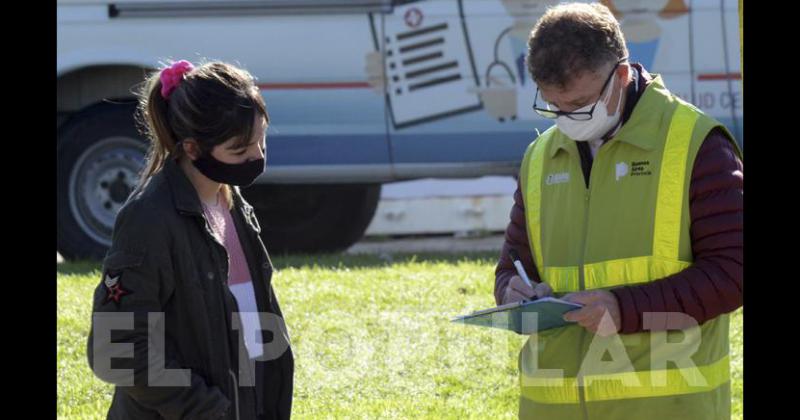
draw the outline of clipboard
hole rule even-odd
[[[504,329],[527,335],[546,330],[565,326],[574,323],[563,320],[563,315],[568,312],[579,309],[584,305],[582,305],[551,297],[546,297],[528,301],[513,302],[493,308],[477,311],[470,314],[457,317],[451,320],[453,322],[479,326]]]

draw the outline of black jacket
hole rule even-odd
[[[142,188],[134,192],[116,218],[111,247],[103,263],[103,277],[94,294],[92,328],[88,342],[88,362],[97,376],[116,385],[108,418],[119,419],[258,419],[289,419],[291,410],[294,363],[286,329],[271,283],[273,265],[259,236],[260,228],[252,208],[234,187],[232,216],[252,275],[258,308],[275,322],[263,322],[265,349],[272,359],[240,367],[237,360],[248,360],[242,338],[235,328],[237,304],[227,285],[228,259],[226,249],[213,236],[204,216],[197,193],[176,162],[170,160]],[[163,369],[188,369],[181,382],[169,382],[181,376]],[[131,375],[117,369],[128,369]]]

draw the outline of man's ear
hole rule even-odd
[[[620,80],[627,80],[630,78],[631,72],[631,64],[628,62],[623,65],[618,66],[617,70],[617,75],[619,76]]]

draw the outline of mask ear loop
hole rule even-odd
[[[618,61],[616,66],[618,66],[628,59],[627,55],[626,57],[624,57]],[[635,88],[638,93],[638,77],[634,80],[635,84]],[[629,73],[634,68],[629,64],[631,63],[625,63],[629,69]],[[613,82],[609,85],[608,89],[609,95],[613,86]],[[616,112],[619,112],[619,108],[621,103],[621,100],[618,104],[618,108],[615,112],[614,115],[616,115]],[[601,102],[605,102],[605,98],[601,98]],[[615,74],[616,72],[616,67],[614,72]]]
[[[184,140],[180,140],[175,143],[175,151],[176,151],[183,148]],[[197,146],[200,151],[201,155],[208,153],[202,149],[198,142]]]
[[[614,113],[609,115],[610,116],[614,116],[618,114],[620,112],[622,103],[622,95],[626,94],[624,93],[626,92],[620,92],[620,98],[619,98],[617,107]],[[609,95],[611,95],[612,90],[614,82],[613,82],[609,84],[608,96]],[[636,78],[635,83],[636,83],[635,87],[638,93],[638,78]],[[616,80],[616,75],[614,77]],[[605,100],[602,101],[605,103]],[[629,68],[630,70],[630,65]]]

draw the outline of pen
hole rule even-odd
[[[516,250],[512,248],[509,251],[509,256],[510,256],[518,274],[527,285],[533,288],[533,286],[525,271],[520,259],[519,255]]]

